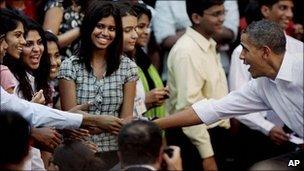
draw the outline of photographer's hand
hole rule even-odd
[[[165,153],[163,154],[163,158],[165,161],[167,165],[167,170],[180,170],[184,169],[182,167],[182,160],[180,154],[180,148],[177,146],[169,146],[169,148],[173,149],[173,154],[171,158]]]

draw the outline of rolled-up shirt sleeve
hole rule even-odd
[[[1,86],[1,105],[0,107],[1,111],[7,110],[17,112],[21,114],[32,126],[37,127],[43,126],[54,127],[58,129],[69,128],[79,128],[82,122],[83,118],[83,116],[79,114],[75,114],[54,109],[53,109],[49,107],[34,103],[29,102],[25,100],[19,98],[15,95],[8,94]]]
[[[221,119],[235,116],[244,115],[249,113],[262,111],[269,110],[269,108],[258,95],[257,80],[252,80],[245,85],[242,89],[232,92],[226,96],[219,100],[209,99],[211,100],[203,100],[196,103],[192,105],[192,107],[198,116],[204,123],[209,124],[213,123]]]

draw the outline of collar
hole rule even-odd
[[[28,78],[30,81],[30,82],[34,82],[35,81],[35,77],[27,71],[26,70],[26,74]]]
[[[278,73],[274,81],[277,82],[278,80],[282,80],[290,82],[292,81],[292,70],[293,58],[296,58],[292,56],[290,56],[292,55],[287,52],[285,52],[285,55],[284,55],[282,63]]]
[[[130,168],[146,168],[153,171],[156,171],[157,169],[150,165],[146,165],[142,164],[144,165],[130,165],[123,168],[123,171],[124,171]]]
[[[207,39],[202,35],[191,27],[188,27],[186,30],[186,34],[194,40],[192,41],[195,41],[206,53],[210,47],[215,51],[216,46],[216,42],[211,38],[209,40]]]

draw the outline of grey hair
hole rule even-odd
[[[253,22],[242,32],[248,34],[248,38],[250,39],[252,44],[257,47],[268,46],[274,53],[279,54],[283,54],[286,50],[286,38],[284,32],[280,26],[276,23],[271,21],[265,20],[261,20],[256,22]]]

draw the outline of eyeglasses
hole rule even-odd
[[[225,11],[219,11],[212,13],[203,12],[205,13],[203,14],[209,15],[215,17],[225,16],[227,12],[227,10],[223,10]]]

